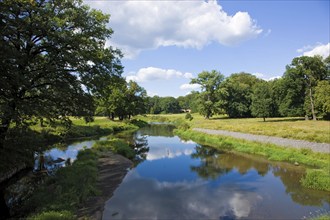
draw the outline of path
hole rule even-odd
[[[237,132],[222,130],[215,130],[199,128],[193,128],[193,130],[209,134],[217,135],[230,136],[235,138],[247,140],[251,141],[255,141],[265,143],[269,143],[281,146],[282,146],[301,149],[302,148],[306,148],[310,149],[315,152],[328,153],[330,153],[330,144],[326,143],[318,143],[301,140],[297,140],[271,136],[259,135],[249,134]]]

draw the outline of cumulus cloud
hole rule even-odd
[[[201,86],[198,84],[182,84],[180,87],[181,90],[192,90],[199,89]]]
[[[144,82],[162,80],[167,80],[175,77],[180,78],[185,78],[189,79],[193,77],[192,73],[187,72],[185,73],[172,69],[164,69],[153,67],[146,67],[148,68],[143,68],[139,69],[137,73],[134,75],[130,75],[126,77],[126,81],[132,80],[138,82]],[[132,74],[134,73],[129,73]]]
[[[102,10],[103,12],[111,14],[109,26],[115,31],[115,33],[109,43],[121,49],[124,53],[126,58],[132,58],[144,49],[153,49],[164,46],[175,46],[187,48],[195,48],[200,49],[211,42],[217,42],[223,45],[235,45],[258,36],[263,31],[247,12],[238,11],[235,15],[228,15],[215,0],[208,1],[106,1],[86,1],[91,7]]]
[[[298,53],[304,53],[301,55],[306,56],[312,56],[319,55],[323,57],[324,58],[328,57],[330,54],[330,43],[326,44],[319,44],[315,46],[311,46],[309,45],[304,47],[297,50]]]

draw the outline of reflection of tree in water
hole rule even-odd
[[[134,143],[130,146],[133,146],[136,154],[136,165],[141,162],[145,160],[146,160],[147,156],[148,151],[149,153],[148,141],[146,136],[135,136],[134,139]]]
[[[269,161],[264,158],[252,155],[231,153],[225,153],[206,146],[196,146],[196,152],[192,154],[192,158],[198,158],[201,160],[201,164],[197,166],[191,166],[191,170],[196,172],[201,177],[205,179],[209,178],[214,179],[229,172],[235,168],[242,175],[246,174],[249,170],[254,169],[257,171],[260,176],[264,176],[271,170],[275,176],[279,177],[286,188],[286,193],[290,195],[294,202],[304,205],[310,205],[321,206],[323,202],[330,203],[329,193],[310,189],[301,186],[300,180],[306,170],[302,167],[297,167],[288,163],[274,162]]]
[[[130,147],[131,147],[134,149],[135,153],[135,160],[134,162],[135,166],[142,162],[142,161],[146,160],[147,154],[149,151],[147,136],[141,135],[139,132],[135,133],[134,133],[130,131],[123,131],[125,132],[121,132],[115,135],[115,137],[122,139],[129,143]]]
[[[175,127],[174,125],[168,124],[150,124],[144,127],[139,130],[140,135],[158,136],[169,137],[174,137],[173,130]]]
[[[192,171],[197,172],[197,174],[201,177],[205,179],[212,178],[210,179],[215,179],[219,177],[220,175],[228,173],[232,169],[228,169],[225,167],[221,165],[223,164],[218,163],[218,159],[217,158],[222,154],[211,148],[199,146],[196,146],[195,151],[196,152],[191,155],[191,157],[195,159],[199,158],[201,160],[201,164],[198,166],[192,166],[190,167]]]
[[[310,205],[321,206],[323,202],[330,203],[330,197],[328,192],[309,189],[301,186],[300,179],[302,178],[303,174],[300,170],[300,172],[296,170],[290,170],[277,166],[278,167],[274,167],[273,171],[274,175],[280,177],[281,180],[286,187],[286,193],[290,195],[293,201],[303,205]]]

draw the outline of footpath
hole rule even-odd
[[[257,135],[238,132],[229,131],[223,130],[215,130],[199,128],[193,128],[194,131],[196,131],[208,134],[217,135],[228,136],[240,139],[259,142],[264,143],[269,143],[274,144],[280,146],[302,149],[303,148],[310,149],[315,152],[325,153],[329,153],[330,155],[330,144],[326,143],[320,143],[312,142],[301,140],[290,139],[278,137],[261,135]]]

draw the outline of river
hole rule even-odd
[[[245,219],[302,219],[324,213],[328,213],[330,209],[329,193],[303,188],[299,181],[305,171],[303,167],[291,165],[287,163],[271,162],[263,158],[249,155],[218,151],[206,146],[202,146],[189,140],[183,140],[174,135],[170,127],[163,125],[151,125],[136,132],[134,136],[136,140],[143,140],[149,149],[146,155],[145,160],[129,171],[125,178],[112,197],[107,201],[103,215],[103,219],[220,219],[224,220]]]
[[[220,151],[208,146],[202,146],[190,140],[184,140],[173,134],[173,126],[161,124],[152,124],[133,133],[120,133],[117,137],[124,138],[132,144],[138,154],[136,166],[130,170],[112,196],[104,205],[103,219],[217,219],[224,220],[247,219],[304,219],[324,213],[330,213],[330,197],[328,192],[314,190],[303,188],[299,181],[305,172],[305,168],[287,163],[269,161],[262,157],[239,153]],[[60,167],[70,165],[76,158],[78,151],[92,146],[99,138],[94,140],[82,141],[71,144],[64,148],[54,148],[43,153],[44,168],[51,172]],[[35,170],[38,170],[40,154],[35,160]],[[16,200],[9,195],[7,196],[12,201]]]

